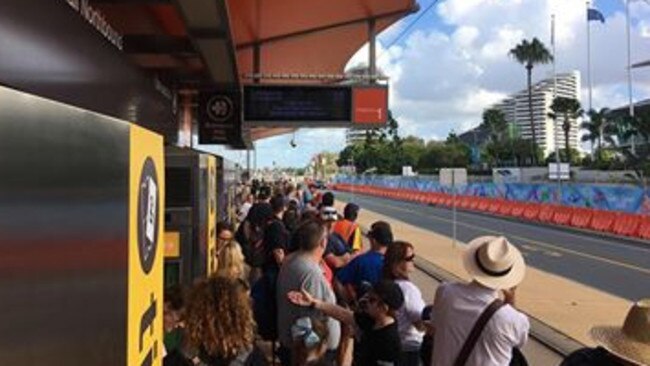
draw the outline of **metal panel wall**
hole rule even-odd
[[[17,89],[116,117],[125,120],[134,122],[164,135],[167,143],[177,142],[178,124],[172,110],[172,100],[161,92],[162,88],[135,68],[122,52],[109,41],[64,0],[1,0],[0,6],[0,83]]]
[[[122,365],[126,364],[128,208],[129,148],[129,125],[115,119],[0,87],[0,365]]]

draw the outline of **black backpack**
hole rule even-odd
[[[265,263],[266,255],[264,245],[264,229],[261,227],[253,225],[249,220],[245,220],[239,227],[235,236],[236,239],[240,245],[245,258],[245,262],[252,267],[260,267]]]

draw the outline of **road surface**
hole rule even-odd
[[[650,296],[650,243],[635,243],[595,234],[577,232],[572,230],[480,214],[458,211],[457,216],[457,233],[459,241],[466,242],[477,236],[486,235],[504,235],[521,250],[528,264],[539,269],[564,277],[630,300],[636,300]],[[363,209],[367,209],[446,236],[452,236],[452,213],[450,209],[363,195],[340,192],[335,192],[337,199],[346,202],[351,199]]]

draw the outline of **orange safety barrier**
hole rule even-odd
[[[480,211],[484,212],[487,211],[490,204],[490,200],[486,198],[480,197],[482,198],[478,198],[479,202],[476,207],[477,210]]]
[[[610,231],[618,215],[618,213],[611,211],[598,210],[594,210],[591,222],[589,227],[594,230],[599,231],[606,232]]]
[[[628,236],[636,236],[639,227],[641,222],[641,216],[637,215],[624,213],[619,215],[616,219],[613,226],[610,231],[616,234]]]
[[[527,204],[522,202],[514,202],[510,214],[510,216],[517,217],[523,217]]]
[[[523,213],[524,217],[525,218],[529,220],[536,220],[538,217],[541,210],[541,205],[536,203],[530,203],[529,205],[528,203]]]
[[[645,215],[641,218],[638,230],[637,236],[643,239],[650,239],[650,216]]]
[[[618,235],[633,236],[645,239],[650,239],[650,216],[582,208],[523,202],[472,196],[456,196],[455,206],[464,209],[493,213],[506,216],[517,217],[544,222],[550,222],[560,225],[568,225],[579,228],[588,228],[596,231],[611,232]],[[454,203],[454,198],[451,194],[433,192],[361,185],[345,184],[332,184],[332,190],[352,192],[414,202],[452,207]]]
[[[432,205],[430,204],[435,204],[435,193],[431,192],[427,192],[426,194],[425,192],[425,202],[423,203],[427,204]]]
[[[572,216],[574,212],[574,209],[570,207],[559,207],[555,206],[554,211],[551,221],[556,224],[561,225],[566,225],[570,224]]]
[[[504,202],[500,199],[491,199],[487,210],[491,213],[497,213],[503,203]]]
[[[552,222],[555,211],[556,211],[555,206],[547,204],[542,204],[537,219],[539,221],[547,223]]]
[[[471,210],[477,210],[477,207],[480,201],[480,198],[478,197],[473,196],[469,198],[469,204],[467,208]]]
[[[574,208],[569,224],[574,227],[579,228],[586,228],[590,225],[592,218],[594,214],[594,210],[586,208]]]
[[[462,196],[459,201],[459,204],[458,204],[460,208],[467,209],[469,206],[471,202],[471,197],[467,196]]]
[[[516,204],[515,202],[508,201],[504,201],[497,213],[501,215],[508,216],[510,215]]]

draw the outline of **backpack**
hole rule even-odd
[[[266,255],[264,245],[264,232],[263,228],[258,227],[252,224],[250,221],[246,220],[239,227],[235,236],[242,249],[245,258],[245,262],[252,267],[260,267],[265,263]]]
[[[257,325],[257,332],[265,341],[273,341],[277,339],[278,335],[277,312],[276,290],[277,288],[277,272],[273,271],[266,271],[262,277],[251,287],[251,296],[253,300],[253,315]]]

